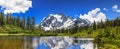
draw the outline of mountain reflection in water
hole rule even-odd
[[[33,38],[33,45],[34,49],[94,49],[94,46],[92,40],[94,39],[90,38],[86,39],[87,38],[74,38],[67,36],[62,37],[58,36],[51,36],[49,37],[38,37],[40,38],[36,37],[38,38]],[[76,41],[77,41],[77,42],[76,43]]]

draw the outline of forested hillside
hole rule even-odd
[[[1,36],[3,34],[34,34],[39,32],[39,33],[40,33],[37,28],[35,28],[35,20],[34,16],[32,17],[28,16],[26,19],[24,15],[22,16],[21,17],[23,18],[20,18],[19,14],[18,16],[13,16],[9,13],[5,15],[5,14],[1,12],[0,15],[0,32]],[[37,30],[38,32],[36,32]]]

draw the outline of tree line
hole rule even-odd
[[[95,22],[95,21],[90,25],[92,26],[86,25],[88,26],[78,27],[78,25],[75,25],[75,27],[71,29],[75,32],[73,33],[80,32],[83,30],[87,30],[90,29],[94,30],[102,28],[104,28],[104,29],[108,27],[113,27],[120,26],[120,17],[118,17],[112,20],[105,19],[107,20],[104,22],[101,20],[101,22]]]
[[[3,27],[9,25],[13,25],[19,27],[23,29],[32,30],[34,31],[35,25],[35,19],[33,15],[32,17],[28,16],[27,18],[23,15],[21,19],[19,15],[17,16],[12,16],[12,14],[11,13],[5,14],[1,12],[0,13],[0,26]]]
[[[47,31],[41,30],[44,32],[48,32],[57,33],[55,32],[60,33],[74,33],[81,32],[83,30],[90,30],[88,29],[96,30],[97,29],[111,27],[120,26],[120,17],[115,18],[117,19],[112,20],[108,20],[108,18],[104,23],[101,19],[101,22],[95,22],[95,21],[90,25],[92,26],[86,25],[88,26],[83,26],[79,27],[77,23],[74,24],[75,27],[71,28],[69,28],[63,29],[65,28],[61,29],[56,29],[51,31]]]
[[[104,22],[101,20],[102,21],[97,23],[94,21],[92,28],[93,26],[93,30],[100,28],[104,28],[111,27],[120,26],[120,17],[115,18],[117,19],[112,20],[108,20],[108,19]]]

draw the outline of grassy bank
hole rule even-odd
[[[40,36],[40,30],[36,29],[33,31],[34,30],[29,30],[21,28],[16,26],[11,25],[8,25],[4,26],[0,26],[0,36]]]

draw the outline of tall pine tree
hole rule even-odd
[[[16,26],[17,24],[17,20],[14,16],[13,18],[13,25]]]
[[[35,28],[35,19],[36,18],[32,17],[32,28],[33,32]]]
[[[20,27],[20,16],[17,16],[17,26]]]
[[[0,22],[1,26],[5,25],[5,22],[4,13],[1,12],[0,17]]]
[[[26,27],[26,20],[24,14],[23,17],[23,21],[22,19],[23,23],[23,29],[27,28]]]
[[[27,29],[30,29],[31,25],[30,16],[28,16],[27,21]]]
[[[96,22],[94,20],[93,26],[93,30],[96,30]]]
[[[10,25],[12,24],[12,19],[11,21],[12,18],[11,13],[7,13],[7,18],[6,23]]]

